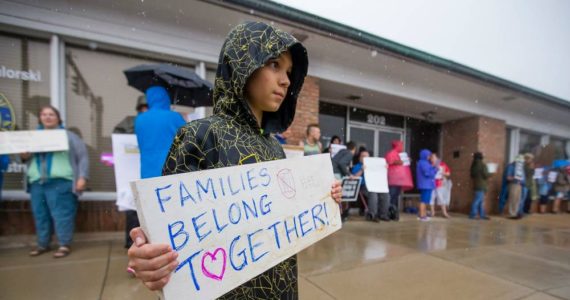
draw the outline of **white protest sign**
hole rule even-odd
[[[65,151],[69,150],[69,144],[66,130],[62,129],[54,129],[52,130],[13,131],[0,131],[0,154],[12,154],[29,152],[30,153],[44,152]]]
[[[544,168],[537,168],[534,170],[533,179],[539,179],[543,178],[544,170]]]
[[[138,179],[140,179],[140,153],[137,140],[136,135],[132,134],[112,134],[113,155],[117,198],[116,204],[118,207],[119,211],[132,210],[136,210],[136,206],[132,192],[129,183]]]
[[[410,160],[409,155],[405,152],[400,152],[399,155],[400,159],[403,163],[403,166],[410,166]]]
[[[558,176],[558,172],[556,171],[549,171],[548,175],[547,180],[549,183],[553,183],[556,182],[557,176]]]
[[[345,145],[337,144],[330,144],[330,149],[331,157],[333,157],[341,150],[346,149],[346,147]]]
[[[282,147],[286,156],[287,159],[294,158],[303,157],[304,155],[304,150],[302,146],[288,145],[282,145]]]
[[[363,163],[366,168],[364,172],[364,176],[367,189],[371,192],[382,193],[389,193],[388,184],[387,170],[388,171],[386,160],[384,158],[372,157],[365,157]]]
[[[179,254],[179,265],[163,290],[166,299],[214,299],[237,287],[342,227],[339,206],[330,196],[331,185],[334,179],[329,154],[312,156],[194,172],[141,180],[131,183],[141,225],[150,242],[168,244]]]

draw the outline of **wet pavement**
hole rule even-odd
[[[367,222],[358,217],[352,217],[341,230],[300,253],[299,258],[299,286],[301,299],[538,299],[570,299],[570,214],[557,215],[533,215],[519,221],[496,217],[489,221],[468,220],[464,215],[455,215],[450,219],[434,218],[429,222],[418,222],[414,216],[404,216],[400,222],[376,223]],[[0,299],[157,299],[157,297],[125,272],[127,261],[121,233],[77,234],[72,255],[63,259],[54,259],[48,254],[33,258],[26,256],[34,236],[0,237]]]

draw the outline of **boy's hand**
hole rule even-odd
[[[176,260],[178,253],[172,250],[170,246],[166,244],[147,244],[146,237],[140,226],[130,231],[130,236],[134,242],[128,251],[129,262],[128,267],[133,270],[137,278],[139,278],[148,289],[153,290],[160,290],[166,285],[170,278],[170,274],[174,271],[178,264]]]
[[[341,182],[337,180],[335,180],[332,185],[331,190],[331,196],[335,202],[339,203],[340,205],[341,201],[342,193],[342,189]]]

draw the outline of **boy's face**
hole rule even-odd
[[[289,76],[293,66],[292,58],[290,53],[287,51],[282,53],[279,57],[269,60],[265,65],[254,72],[247,81],[246,88],[246,95],[250,106],[254,113],[259,112],[273,112],[277,111],[287,94],[288,87],[290,86],[290,81]]]

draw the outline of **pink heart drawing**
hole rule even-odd
[[[213,253],[209,252],[209,251],[204,254],[202,258],[202,271],[204,275],[215,280],[221,281],[224,275],[226,268],[226,251],[222,248],[217,248]],[[213,262],[217,261],[218,259],[218,252],[221,252],[222,256],[222,267],[220,273],[218,274],[220,275],[211,273],[206,267],[205,265],[205,261],[207,257]]]

